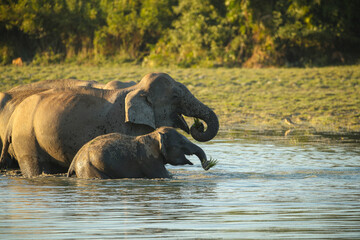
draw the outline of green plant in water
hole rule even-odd
[[[206,161],[208,160],[202,160],[202,165],[204,169],[205,170],[207,171],[208,170],[216,165],[217,165],[218,161],[218,160],[211,157],[210,156],[210,160]]]

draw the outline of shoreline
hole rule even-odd
[[[37,66],[28,65],[20,67],[12,66],[0,66],[0,91],[5,91],[17,85],[52,79],[65,79],[72,78],[82,80],[94,80],[100,83],[105,83],[113,80],[138,82],[144,75],[150,72],[166,72],[176,80],[182,83],[202,102],[214,110],[219,119],[221,131],[232,129],[244,129],[262,131],[276,130],[285,132],[290,129],[299,129],[310,132],[355,133],[360,132],[360,65],[314,68],[270,68],[256,69],[234,68],[185,68],[165,67],[149,68],[132,65],[92,66],[83,65],[57,64],[59,65]],[[193,119],[186,118],[190,127],[192,125]]]

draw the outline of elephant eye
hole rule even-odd
[[[152,103],[148,96],[145,96],[145,99],[147,103],[148,103],[151,107]]]
[[[180,90],[175,88],[173,92],[173,97],[172,95],[173,99],[179,99],[181,95],[181,92],[179,91]]]
[[[172,102],[176,104],[177,105],[181,100],[180,96],[178,95],[173,95],[172,98]]]

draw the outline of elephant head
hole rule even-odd
[[[164,158],[164,164],[179,165],[184,165],[186,164],[193,165],[186,157],[185,155],[195,155],[199,158],[201,162],[203,167],[207,164],[207,158],[205,152],[198,146],[176,131],[174,128],[163,127],[157,130],[159,134],[160,139],[159,140],[160,151]]]
[[[167,74],[163,73],[152,73],[146,75],[125,98],[125,121],[149,126],[156,130],[157,127],[166,126],[179,128],[191,134],[194,139],[198,141],[208,141],[215,137],[219,128],[219,124],[217,116],[211,109],[194,97],[188,89],[182,84],[176,81]],[[190,131],[188,126],[182,115],[201,119],[207,124],[207,129],[204,131],[199,128],[192,127]]]

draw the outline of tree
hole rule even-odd
[[[107,2],[103,6],[107,14],[106,19],[106,24],[99,30],[95,34],[95,48],[98,54],[108,56],[119,54],[131,59],[140,59],[149,51],[149,47],[157,42],[171,22],[173,13],[171,11],[174,1],[161,0],[159,1],[153,0],[135,1],[119,0],[121,1]]]
[[[166,64],[171,63],[186,67],[198,64],[211,62],[216,63],[222,63],[224,46],[229,37],[229,28],[224,22],[218,10],[213,4],[214,2],[219,5],[222,1],[182,0],[173,10],[179,17],[173,22],[172,27],[167,30],[163,37],[153,49],[150,55],[146,60],[149,64],[158,64],[156,63]]]

